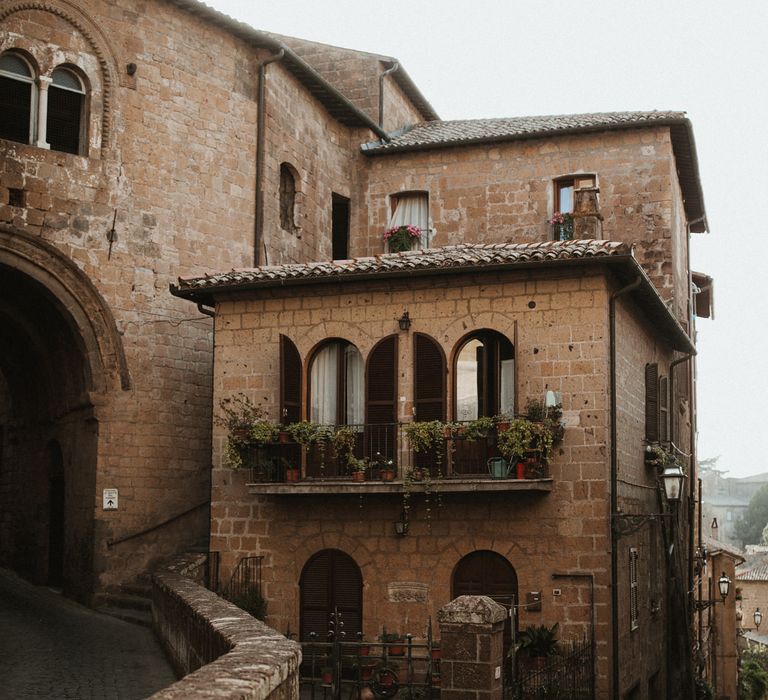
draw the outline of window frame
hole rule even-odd
[[[39,107],[40,92],[38,83],[39,79],[39,72],[34,64],[23,52],[14,48],[10,48],[0,53],[0,57],[9,54],[21,60],[27,68],[29,72],[29,76],[21,76],[20,74],[0,69],[0,76],[10,80],[14,80],[26,84],[30,86],[29,114],[28,123],[28,139],[25,141],[18,141],[4,137],[0,138],[25,145],[34,145],[37,138],[38,126],[37,122]]]
[[[418,226],[422,230],[422,234],[418,241],[417,245],[410,248],[412,250],[419,250],[429,248],[431,240],[432,234],[430,210],[430,196],[428,190],[403,190],[389,195],[389,216],[387,228],[393,227],[393,220],[399,203],[402,199],[407,198],[423,197],[426,202],[426,227]],[[416,225],[409,221],[399,225]]]
[[[70,64],[64,63],[56,66],[51,72],[51,83],[46,91],[47,95],[46,138],[50,150],[81,156],[86,152],[88,129],[87,108],[89,92],[89,87],[84,77],[78,69]],[[51,90],[59,90],[80,95],[80,103],[78,119],[78,141],[76,150],[56,148],[51,144],[49,127],[52,116],[51,103]],[[73,76],[80,85],[80,91],[67,86],[54,83],[57,71]]]
[[[363,380],[362,423],[365,421],[366,364],[361,352],[357,345],[342,337],[333,337],[322,340],[312,351],[307,366],[307,396],[304,414],[307,420],[319,423],[312,415],[313,403],[312,387],[313,381],[313,370],[319,354],[326,348],[336,344],[340,348],[337,359],[336,374],[335,416],[334,423],[326,425],[356,425],[347,422],[348,404],[347,365],[345,350],[349,347],[354,348],[361,358],[363,371]]]

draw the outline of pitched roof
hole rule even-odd
[[[269,33],[257,30],[245,23],[238,21],[198,0],[166,0],[171,3],[215,26],[220,27],[253,47],[284,52],[281,62],[288,71],[298,79],[319,102],[323,105],[330,115],[346,126],[368,128],[381,138],[385,137],[385,133],[373,120],[333,86],[287,45]]]
[[[768,563],[762,563],[750,568],[748,564],[744,564],[736,569],[736,579],[739,581],[768,581]]]
[[[439,116],[431,105],[415,84],[401,63],[395,57],[330,45],[304,39],[279,34],[272,32],[265,33],[288,45],[299,55],[317,70],[321,75],[325,74],[324,66],[317,59],[317,55],[321,56],[329,52],[344,54],[387,64],[391,67],[397,64],[397,68],[389,74],[391,78],[400,88],[425,120],[439,120]],[[372,73],[369,77],[378,82],[379,73]],[[351,101],[355,101],[355,97],[349,94]],[[328,77],[329,82],[334,82],[332,78]]]
[[[179,278],[178,285],[171,285],[171,293],[179,297],[210,305],[222,295],[269,287],[282,287],[326,283],[344,283],[379,279],[512,270],[517,269],[602,263],[612,265],[621,282],[640,281],[632,293],[639,301],[658,331],[677,349],[686,352],[696,352],[691,340],[670,312],[642,268],[633,256],[631,247],[623,242],[588,239],[572,241],[551,241],[534,243],[468,244],[358,258],[340,261],[299,263],[232,270],[228,272],[191,278]]]
[[[674,111],[631,111],[620,112],[485,119],[421,122],[404,131],[361,146],[363,153],[370,155],[383,155],[388,153],[452,147],[591,132],[661,126],[670,126],[671,138],[684,199],[686,214],[693,232],[707,231],[705,210],[692,127],[684,112]]]
[[[744,561],[744,554],[742,550],[736,546],[707,536],[703,538],[703,542],[711,555],[717,552],[723,552],[742,562]]]

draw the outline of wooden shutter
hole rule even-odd
[[[668,408],[669,394],[668,388],[669,384],[667,377],[660,377],[659,382],[659,438],[661,442],[667,442],[669,439],[669,412]]]
[[[446,420],[445,413],[446,362],[441,348],[438,343],[429,336],[417,333],[414,337],[414,405],[416,421]]]
[[[648,363],[645,368],[645,428],[646,440],[649,442],[659,442],[659,416],[658,375],[658,365],[655,363]]]
[[[366,422],[370,424],[381,423],[397,423],[396,406],[396,396],[397,336],[389,336],[378,343],[371,352],[368,359],[366,383]]]
[[[280,335],[280,375],[281,403],[280,422],[284,424],[300,421],[302,367],[300,355],[294,344],[288,337]]]

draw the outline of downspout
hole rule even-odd
[[[693,525],[695,513],[694,489],[695,465],[695,451],[693,442],[691,440],[690,447],[689,481],[688,506],[688,547],[687,586],[686,590],[690,592],[688,596],[690,602],[693,597],[693,588],[694,584],[692,564],[694,551],[694,530]],[[669,368],[669,379],[667,403],[669,410],[669,438],[674,441],[675,435],[674,429],[675,421],[675,411],[672,403],[674,384],[674,370],[676,366],[693,358],[694,353],[690,353],[670,363]],[[691,416],[691,426],[694,422],[693,412],[693,398],[694,388],[691,381],[690,394],[692,399],[690,404]]]
[[[612,675],[612,689],[614,697],[618,697],[620,679],[619,668],[619,635],[618,612],[618,534],[616,523],[618,512],[618,499],[617,495],[618,477],[617,428],[617,413],[616,402],[617,392],[616,369],[616,327],[615,308],[617,298],[639,287],[642,282],[642,277],[638,276],[635,281],[613,293],[610,297],[609,304],[610,360],[610,437],[611,441],[610,462],[610,502],[611,552],[611,583]]]
[[[198,303],[197,306],[198,311],[202,314],[215,318],[215,311],[208,308],[202,303]]]
[[[264,153],[266,133],[265,121],[265,108],[266,92],[265,88],[266,66],[283,58],[286,50],[281,49],[278,53],[267,58],[259,64],[259,82],[257,104],[257,129],[255,191],[254,249],[254,266],[258,267],[260,263],[260,253],[262,245],[264,216],[263,211],[263,201],[264,197],[263,188]]]
[[[384,80],[387,75],[393,73],[399,69],[399,63],[395,62],[391,67],[383,72],[379,77],[379,101],[378,124],[381,129],[384,130]]]

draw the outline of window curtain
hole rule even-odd
[[[332,425],[336,424],[337,418],[336,413],[337,401],[339,354],[340,348],[338,344],[334,343],[321,349],[316,355],[312,363],[310,383],[311,401],[310,420],[319,424]]]
[[[364,363],[360,352],[353,346],[347,346],[345,350],[346,368],[346,425],[362,425],[364,421],[364,407],[365,403],[364,382]]]
[[[422,230],[422,235],[419,247],[424,248],[428,247],[429,237],[428,195],[425,193],[397,195],[396,206],[387,228],[392,228],[407,225],[412,225],[416,226]]]
[[[514,364],[514,359],[501,361],[500,394],[500,412],[513,416],[515,403],[514,402],[515,379]]]
[[[457,363],[456,392],[456,404],[457,412],[456,419],[460,421],[476,420],[480,414],[478,383],[480,381],[479,366],[477,359],[478,349],[484,346],[479,340],[469,340],[460,351]]]

